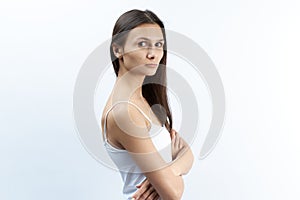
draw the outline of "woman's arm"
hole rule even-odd
[[[171,164],[165,162],[155,147],[149,135],[144,116],[134,107],[133,107],[128,104],[119,104],[112,110],[113,116],[110,131],[112,131],[120,144],[129,152],[133,159],[142,171],[162,199],[167,200],[180,200],[183,193],[184,187],[183,179],[180,174],[176,174],[177,169],[175,165]],[[183,160],[179,159],[175,162],[183,162]]]
[[[173,164],[172,164],[175,171],[175,174],[180,175],[184,175],[188,173],[192,166],[194,159],[192,152],[189,146],[179,135],[174,129],[172,129],[170,134],[172,141],[172,154]]]
[[[173,168],[176,175],[184,175],[188,173],[192,166],[194,158],[192,153],[188,145],[179,135],[173,128],[170,135],[171,136],[172,142],[172,150]],[[147,178],[138,188],[140,189],[131,197],[133,197],[137,199],[144,200],[148,199],[149,200],[155,200],[159,198],[157,191],[154,188],[148,180]]]

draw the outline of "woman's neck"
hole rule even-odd
[[[146,75],[140,75],[128,73],[127,73],[120,76],[118,76],[115,83],[114,90],[113,99],[120,100],[127,100],[131,99],[136,100],[143,100],[144,98],[142,94],[142,87],[145,76]]]

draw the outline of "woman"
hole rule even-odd
[[[111,94],[104,109],[101,121],[103,135],[104,145],[110,157],[119,169],[124,183],[123,192],[126,199],[164,199],[166,200],[181,199],[183,193],[184,187],[182,176],[190,171],[193,161],[193,155],[188,145],[172,127],[172,114],[168,104],[168,99],[166,89],[166,66],[167,46],[164,26],[161,20],[152,12],[148,10],[142,11],[134,9],[125,13],[119,17],[114,27],[110,50],[112,62],[117,79]]]

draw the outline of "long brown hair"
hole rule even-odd
[[[166,75],[167,47],[166,35],[163,22],[150,10],[140,11],[142,10],[133,9],[122,14],[118,19],[115,24],[112,35],[112,39],[110,47],[110,53],[112,62],[116,76],[118,76],[119,68],[120,68],[119,61],[115,55],[113,51],[112,44],[116,43],[120,45],[124,45],[129,31],[142,24],[155,24],[159,25],[163,34],[164,40],[164,45],[163,49],[164,53],[159,66],[156,72],[153,76],[146,76],[143,83],[142,88],[142,94],[159,120],[162,125],[163,123],[170,132],[172,128],[172,115],[171,111],[169,107],[168,98],[166,88],[167,84]],[[161,106],[152,106],[156,104]]]

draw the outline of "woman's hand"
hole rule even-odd
[[[154,188],[148,180],[147,178],[145,181],[144,181],[140,184],[135,187],[139,188],[139,190],[132,196],[132,200],[157,200],[159,199],[159,195],[158,194]]]
[[[179,136],[178,132],[177,132],[173,129],[172,129],[170,134],[171,138],[171,142],[172,156],[172,160],[173,160],[180,156],[184,151],[183,151],[186,146],[186,144],[183,139]]]

